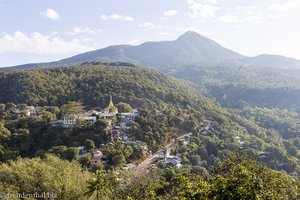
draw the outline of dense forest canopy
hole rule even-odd
[[[39,178],[48,179],[52,170],[52,165],[65,165],[76,174],[82,175],[77,164],[72,167],[64,162],[79,162],[84,170],[89,160],[77,158],[78,152],[77,146],[84,145],[91,149],[104,145],[103,150],[108,156],[106,163],[91,169],[104,187],[107,199],[114,199],[108,194],[117,193],[119,199],[166,199],[184,199],[198,198],[213,199],[231,198],[240,193],[241,199],[258,198],[277,198],[290,199],[295,196],[299,188],[300,161],[299,114],[288,110],[246,106],[241,109],[225,109],[215,102],[203,96],[205,92],[202,87],[194,85],[188,82],[179,80],[155,70],[132,66],[120,66],[98,65],[98,63],[89,63],[88,65],[23,71],[0,72],[0,162],[5,163],[0,166],[0,171],[11,178],[0,184],[2,191],[32,191],[26,175],[30,170],[23,176],[20,172],[23,166],[31,166],[38,162],[48,166],[44,170],[48,173]],[[125,164],[145,159],[148,154],[135,145],[126,145],[121,141],[111,141],[107,122],[98,119],[94,125],[86,127],[78,126],[72,128],[54,127],[49,123],[71,113],[79,113],[84,109],[104,109],[111,94],[118,109],[126,112],[135,108],[139,108],[139,116],[130,130],[130,135],[133,139],[144,143],[151,152],[157,152],[175,138],[176,146],[171,153],[181,155],[183,167],[179,170],[172,165],[163,168],[160,162],[160,168],[139,179],[135,179],[119,171]],[[92,197],[104,190],[87,190],[99,182],[80,180],[65,177],[79,187],[86,182],[87,188],[79,190],[74,198],[87,198],[82,194],[87,194]],[[28,116],[22,113],[15,116],[11,111],[15,109],[26,109],[31,105],[43,110],[39,115]],[[188,143],[176,140],[180,134],[191,133]],[[76,190],[76,186],[72,186],[60,194],[61,200],[67,192]],[[281,189],[274,191],[273,186],[278,184],[283,180]],[[229,157],[233,151],[244,153],[236,157]],[[20,185],[15,181],[23,178],[26,185]],[[144,193],[137,192],[136,188],[145,188]],[[53,157],[48,154],[54,154],[60,158]],[[186,183],[190,187],[181,187]],[[65,184],[62,179],[58,184]],[[272,182],[272,187],[266,184]],[[52,184],[42,186],[47,188]],[[112,174],[104,171],[113,171]],[[10,168],[16,169],[14,173]],[[248,160],[243,157],[253,158]],[[3,181],[5,176],[0,176]],[[38,169],[32,168],[40,173]],[[105,174],[101,174],[103,169]]]
[[[244,64],[236,65],[225,65],[220,64],[215,66],[184,66],[176,68],[166,69],[166,72],[179,78],[189,80],[198,84],[207,89],[207,95],[213,97],[225,107],[241,109],[244,106],[255,106],[271,108],[278,107],[276,108],[295,110],[300,113],[300,69],[267,68],[250,66]]]
[[[0,81],[0,102],[5,103],[11,102],[18,103],[26,103],[30,105],[53,105],[60,106],[70,101],[80,101],[89,106],[105,106],[107,94],[111,94],[116,101],[121,101],[130,103],[136,106],[149,103],[158,103],[187,104],[195,101],[198,92],[186,83],[180,82],[169,76],[154,70],[137,67],[103,66],[90,66],[70,67],[40,70],[9,72],[1,72]]]

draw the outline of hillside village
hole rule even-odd
[[[101,168],[110,169],[117,167],[132,171],[146,171],[151,166],[163,169],[170,165],[178,169],[182,165],[200,166],[206,168],[217,163],[217,156],[222,148],[226,149],[234,149],[239,152],[254,148],[253,153],[259,161],[267,163],[274,158],[272,152],[275,148],[262,146],[260,141],[253,136],[249,137],[240,132],[217,128],[219,119],[212,121],[200,117],[197,124],[195,120],[196,113],[191,110],[172,112],[169,108],[165,109],[164,106],[151,109],[133,108],[128,104],[119,102],[115,105],[111,96],[102,102],[107,102],[105,107],[86,107],[78,102],[69,102],[60,107],[54,106],[29,106],[25,104],[19,104],[7,103],[0,106],[2,118],[8,121],[7,127],[14,132],[16,126],[19,130],[12,135],[11,149],[2,153],[2,160],[15,159],[19,156],[43,156],[49,153],[57,155],[62,159],[79,161],[84,168],[93,171]],[[283,156],[281,164],[277,164],[273,167],[287,173],[295,169],[295,165]],[[269,136],[261,130],[253,126],[253,133],[267,141]],[[226,141],[225,146],[222,144],[222,140],[216,139],[216,135]],[[28,136],[30,131],[33,136]]]
[[[112,96],[110,96],[110,99],[108,104],[106,108],[99,111],[95,110],[88,110],[77,114],[71,113],[73,114],[65,115],[62,119],[49,123],[53,126],[61,126],[65,128],[73,127],[77,125],[86,126],[90,126],[95,124],[97,120],[102,119],[106,120],[110,126],[112,125],[112,121],[114,117],[119,116],[120,118],[119,123],[114,127],[121,129],[126,130],[124,129],[129,129],[139,115],[138,109],[134,109],[130,112],[120,113],[118,112],[118,108],[114,106],[112,99]]]
[[[141,171],[145,172],[150,167],[158,167],[165,168],[169,165],[173,165],[177,169],[181,167],[181,162],[185,163],[186,160],[182,153],[191,151],[190,148],[185,148],[191,143],[190,138],[193,134],[191,133],[183,135],[177,138],[176,145],[174,139],[162,149],[156,152],[152,152],[149,148],[146,143],[135,139],[132,136],[132,127],[139,125],[137,120],[140,115],[139,109],[137,108],[131,109],[126,112],[119,112],[118,108],[114,105],[112,96],[110,96],[106,108],[80,109],[82,108],[76,110],[76,103],[70,103],[73,108],[69,108],[70,112],[64,111],[64,108],[57,109],[44,107],[25,106],[23,105],[13,106],[8,111],[17,116],[39,116],[52,109],[56,110],[58,116],[59,116],[58,120],[50,120],[48,123],[54,128],[72,129],[77,127],[84,128],[93,127],[98,122],[106,122],[105,129],[109,134],[110,139],[99,145],[95,145],[93,140],[89,140],[88,146],[83,144],[81,145],[70,147],[76,149],[75,158],[83,163],[84,163],[87,169],[92,170],[103,165],[107,165],[112,158],[109,152],[118,147],[118,143],[122,143],[127,147],[133,147],[138,148],[142,155],[136,160],[133,159],[132,162],[127,162],[123,161],[123,168],[127,170]],[[214,130],[206,121],[202,121],[202,129],[194,133],[209,137],[209,132],[214,131]],[[242,145],[244,142],[240,136],[235,136],[234,140]],[[206,164],[196,159],[195,164],[202,165]],[[161,115],[161,111],[157,111]],[[64,114],[60,113],[67,112]]]
[[[171,150],[174,149],[174,142],[170,143],[170,147],[161,150],[152,155],[151,151],[145,143],[140,140],[133,140],[131,133],[132,127],[138,125],[137,120],[140,114],[138,108],[135,108],[128,112],[120,112],[113,102],[112,96],[110,96],[108,104],[104,109],[98,108],[77,111],[73,111],[67,114],[60,114],[63,112],[63,108],[56,110],[61,119],[55,120],[50,120],[48,123],[54,128],[72,129],[76,127],[93,127],[97,122],[101,121],[107,123],[105,129],[110,135],[110,140],[96,147],[93,141],[89,140],[92,144],[88,147],[85,145],[81,145],[73,147],[77,149],[76,157],[79,161],[83,161],[86,165],[87,169],[91,170],[94,167],[107,163],[109,159],[109,155],[106,150],[111,147],[115,149],[114,144],[119,141],[127,146],[136,146],[141,149],[143,155],[147,155],[151,161],[147,164],[147,168],[150,166],[157,166],[153,163],[159,164],[161,168],[166,168],[168,164],[171,164],[178,168],[182,165],[180,163],[182,155],[178,153],[175,155],[170,155]],[[16,117],[21,116],[25,116],[29,117],[40,116],[54,108],[45,107],[18,105],[16,106],[12,105],[12,109],[6,110]],[[126,170],[139,170],[139,165],[137,161],[133,163],[128,163],[122,167]],[[190,134],[185,137],[181,137],[180,142],[185,145],[188,144]],[[146,158],[144,163],[148,162]],[[140,158],[145,158],[144,156]]]

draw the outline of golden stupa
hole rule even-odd
[[[118,111],[117,107],[115,107],[112,100],[112,96],[110,94],[110,98],[108,106],[105,108],[105,112],[106,111],[110,113],[118,113]]]

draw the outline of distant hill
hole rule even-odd
[[[196,133],[200,130],[205,131],[194,136],[199,138],[194,140],[192,145],[186,146],[191,149],[194,145],[196,149],[204,142],[207,155],[202,159],[212,164],[210,154],[222,159],[227,151],[238,151],[246,153],[259,160],[261,151],[272,152],[268,160],[261,160],[273,169],[282,170],[291,173],[298,170],[298,159],[290,155],[282,140],[275,131],[264,129],[254,122],[221,107],[213,101],[201,95],[201,91],[188,82],[174,78],[157,70],[142,67],[103,65],[98,65],[94,62],[86,65],[60,68],[17,71],[6,71],[0,72],[0,102],[11,106],[10,102],[17,104],[24,103],[28,105],[49,106],[60,106],[70,101],[79,101],[89,107],[104,107],[107,103],[107,96],[112,95],[115,103],[124,102],[136,108],[147,108],[145,112],[155,116],[155,120],[147,115],[140,118],[140,122],[150,125],[142,125],[140,129],[134,129],[134,134],[142,135],[141,139],[150,144],[153,140],[156,144],[160,144],[164,138],[173,134],[173,129],[170,133],[166,127],[178,128],[185,131]],[[294,138],[299,133],[290,131],[288,135],[284,132],[280,133],[288,138]],[[204,149],[190,151],[186,154],[196,155]],[[57,132],[51,128],[48,134],[55,138]],[[236,141],[236,136],[243,138],[243,144]],[[283,127],[293,127],[293,123],[289,123]],[[290,121],[294,117],[288,117],[285,122]],[[271,123],[272,127],[276,128],[276,123]],[[42,136],[45,130],[41,129]],[[252,142],[259,144],[254,146]]]
[[[295,59],[277,55],[261,55],[254,57],[247,57],[223,47],[219,44],[194,32],[187,32],[174,41],[146,42],[138,46],[124,45],[117,45],[81,54],[55,62],[45,63],[28,64],[1,69],[5,71],[10,70],[24,70],[29,69],[52,68],[64,66],[93,65],[136,66],[143,66],[156,68],[173,76],[191,81],[206,89],[209,96],[214,98],[224,106],[232,108],[240,108],[246,105],[272,108],[276,107],[284,109],[287,108],[300,112],[300,61]]]
[[[138,46],[124,45],[118,45],[84,53],[68,58],[59,61],[47,63],[43,63],[27,64],[4,69],[6,70],[44,68],[48,68],[62,66],[78,65],[85,62],[129,62],[135,64],[158,68],[161,69],[166,69],[180,66],[195,65],[201,66],[226,64],[227,65],[244,65],[258,67],[300,68],[300,61],[294,59],[281,56],[269,55],[263,55],[255,57],[247,57],[223,47],[214,41],[202,36],[197,33],[189,31],[184,34],[174,41],[146,42]]]
[[[199,92],[189,84],[162,73],[156,70],[139,67],[107,65],[92,63],[88,63],[85,65],[73,67],[19,71],[6,71],[0,72],[0,103],[7,103],[11,102],[18,103],[26,103],[30,105],[37,105],[44,106],[51,105],[60,106],[70,101],[80,101],[89,106],[104,106],[107,102],[102,101],[109,94],[113,95],[115,100],[129,103],[135,107],[146,106],[150,104],[163,104],[163,103],[183,105],[190,105],[195,103],[199,98]]]
[[[291,58],[278,55],[270,55],[264,54],[258,56],[246,59],[247,63],[251,64],[255,66],[262,67],[283,68],[287,69],[290,68],[300,68],[299,65],[300,61],[292,58]]]

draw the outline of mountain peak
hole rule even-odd
[[[300,62],[296,60],[293,60],[276,56],[261,56],[253,58],[247,57],[237,53],[222,46],[218,43],[193,31],[187,31],[176,40],[172,41],[150,42],[146,42],[140,45],[136,46],[123,45],[111,46],[106,48],[84,53],[65,59],[55,62],[50,63],[32,64],[18,66],[9,69],[23,69],[34,68],[51,67],[73,65],[80,65],[81,63],[102,62],[126,62],[153,67],[162,68],[182,66],[193,65],[217,65],[222,64],[233,65],[231,64],[239,65],[241,61],[247,60],[247,63],[256,66],[262,66],[266,67],[271,66],[300,66]]]
[[[178,40],[183,39],[189,39],[202,38],[206,38],[204,37],[198,33],[193,31],[188,31],[186,32],[178,38]]]

